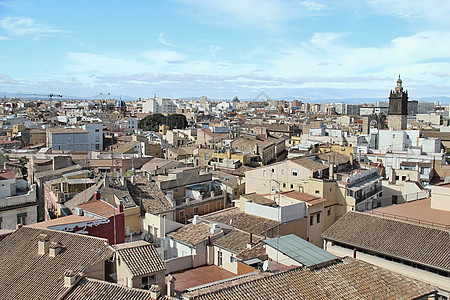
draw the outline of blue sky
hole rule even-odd
[[[449,96],[450,89],[450,0],[343,0],[339,1],[289,0],[224,0],[204,1],[200,0],[104,1],[48,1],[2,0],[0,4],[0,92],[53,93],[88,97],[103,93],[141,97],[162,96],[175,98],[207,96],[214,99],[231,99],[235,96],[245,99],[252,99],[263,92],[273,99],[293,99],[366,98],[387,97],[400,73],[411,98]]]

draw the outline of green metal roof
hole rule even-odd
[[[293,234],[289,234],[281,237],[264,240],[265,243],[278,250],[285,255],[293,259],[303,265],[309,267],[326,262],[337,259],[339,258],[318,247],[312,244]]]

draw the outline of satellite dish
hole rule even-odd
[[[267,271],[268,269],[268,260],[266,260],[265,262],[264,260],[263,267],[263,271]]]

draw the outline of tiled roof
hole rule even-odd
[[[186,225],[175,231],[166,235],[174,239],[187,244],[195,246],[204,241],[209,237],[215,237],[222,234],[221,230],[219,233],[214,234],[210,232],[210,225],[203,223],[197,224],[190,224]]]
[[[81,128],[73,128],[55,127],[51,127],[47,129],[49,130],[48,131],[53,134],[65,134],[82,133],[87,133],[89,132]]]
[[[24,226],[0,242],[0,299],[30,300],[35,299],[57,299],[66,289],[64,285],[64,272],[69,269],[76,273],[85,272],[87,268],[98,262],[108,259],[114,254],[106,239],[58,231],[33,228]],[[38,254],[38,239],[41,234],[46,234],[50,242],[60,242],[64,249],[54,257],[50,257],[48,253],[43,255]]]
[[[102,181],[97,182],[99,183],[93,185],[85,190],[76,194],[73,198],[69,200],[64,203],[64,206],[71,210],[73,210],[79,205],[87,202],[91,200],[93,197],[96,191],[103,185]]]
[[[104,201],[100,200],[93,200],[83,204],[80,204],[78,207],[84,210],[98,215],[102,217],[107,218],[114,216],[115,214],[119,214],[119,211],[115,207],[108,203]]]
[[[251,201],[252,202],[257,204],[270,206],[276,204],[276,202],[262,195],[255,193],[249,193],[251,194],[246,194],[242,196],[242,197]]]
[[[155,167],[158,167],[158,169],[169,169],[183,167],[186,165],[184,163],[174,160],[163,159],[155,157],[146,163],[141,167],[141,169],[153,174],[154,174],[155,170]]]
[[[359,248],[433,267],[439,269],[450,271],[450,234],[448,230],[438,229],[379,216],[356,212],[348,212],[322,234],[322,238],[346,244]]]
[[[83,168],[79,165],[74,165],[68,167],[55,170],[51,170],[40,172],[35,173],[35,176],[33,176],[37,179],[46,177],[51,176],[51,177],[60,176],[67,173],[79,170],[80,170]]]
[[[327,200],[323,198],[318,197],[304,193],[296,191],[288,191],[286,192],[282,192],[281,194],[286,197],[292,198],[300,201],[305,202],[309,204],[314,205],[326,202]]]
[[[173,209],[171,202],[167,199],[165,195],[155,182],[149,182],[146,178],[137,176],[135,178],[135,185],[128,182],[127,186],[130,193],[135,201],[139,202],[141,201],[144,211],[153,214],[157,214],[168,211]]]
[[[163,271],[166,269],[164,263],[161,259],[154,246],[146,241],[141,241],[134,242],[118,245],[116,247],[119,258],[123,260],[123,261],[134,276],[140,276],[154,273]]]
[[[151,296],[151,292],[147,290],[132,288],[130,288],[113,283],[108,282],[84,277],[79,281],[63,299],[66,300],[77,300],[81,299],[86,300],[109,300],[113,299],[140,300],[148,300],[153,299]]]
[[[270,276],[253,280],[236,285],[229,286],[196,296],[192,295],[189,299],[213,299],[217,300],[234,299],[339,299],[414,299],[437,291],[434,287],[361,261],[345,257],[341,262],[336,263],[314,270],[310,270],[306,268],[299,268],[283,272]]]
[[[310,170],[311,171],[315,172],[319,170],[323,170],[328,168],[328,166],[329,165],[316,162],[309,158],[302,158],[298,159],[294,159],[291,161]]]
[[[266,235],[265,234],[266,226],[268,231],[275,227],[279,224],[279,222],[248,214],[247,214],[236,207],[232,207],[205,215],[202,216],[202,219],[211,222],[220,223],[230,225],[230,219],[231,221],[231,226],[247,232],[262,236]]]
[[[230,251],[236,254],[238,254],[243,251],[247,249],[247,244],[251,243],[250,242],[250,234],[241,230],[237,229],[233,229],[233,230],[221,237],[217,239],[213,242],[214,245]],[[264,238],[260,236],[254,235],[252,237],[252,242],[256,244],[258,242]]]
[[[343,154],[333,151],[331,151],[331,152],[319,154],[318,157],[325,162],[328,162],[328,155],[330,155],[330,161],[337,165],[346,164],[350,162],[350,158],[347,156]]]

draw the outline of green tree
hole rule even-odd
[[[153,114],[147,116],[143,119],[139,121],[138,128],[148,131],[159,131],[159,126],[163,124],[167,125],[171,129],[181,129],[186,128],[188,124],[187,120],[185,116],[181,114],[174,114],[165,116],[161,114]]]

